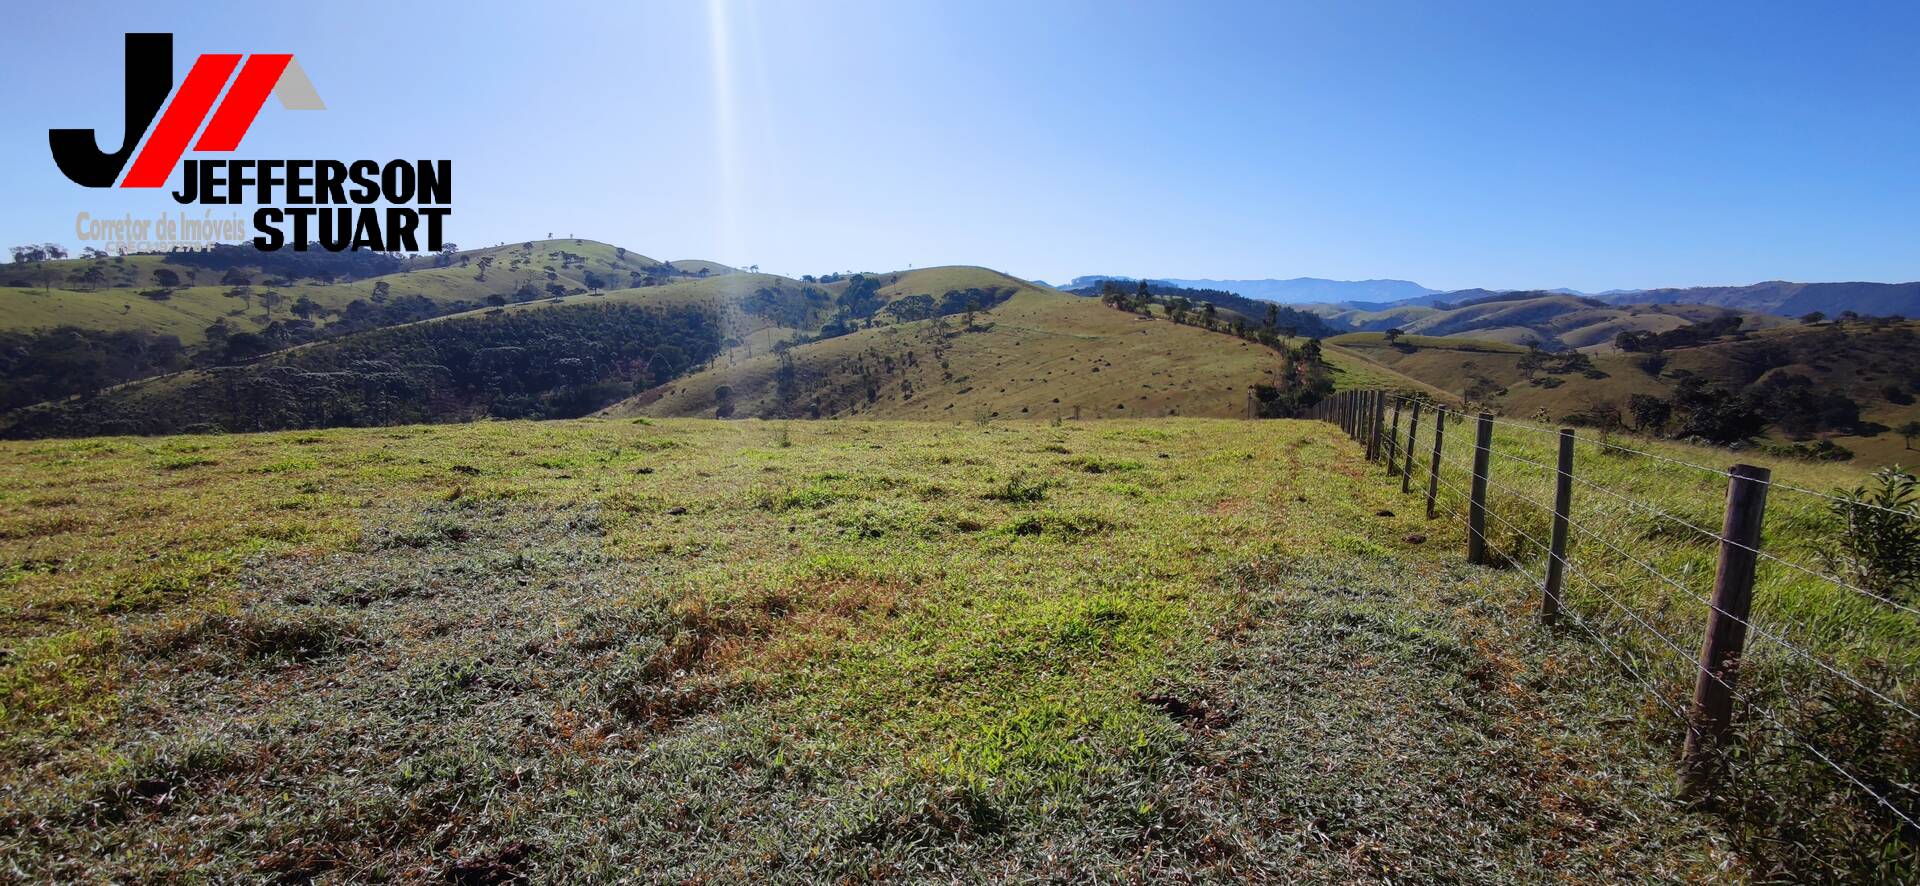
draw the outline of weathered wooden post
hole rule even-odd
[[[1435,435],[1431,453],[1428,486],[1426,497],[1426,516],[1430,520],[1436,516],[1436,504],[1443,450],[1447,413],[1444,409],[1437,409],[1435,416]]]
[[[1542,602],[1541,617],[1543,623],[1550,626],[1555,623],[1559,612],[1569,526],[1574,450],[1574,431],[1570,428],[1562,428],[1559,433],[1559,446],[1553,517],[1546,581]]]
[[[1731,469],[1709,620],[1701,650],[1694,697],[1689,712],[1689,729],[1683,752],[1682,795],[1692,800],[1717,790],[1723,771],[1721,755],[1732,724],[1732,708],[1749,616],[1770,477],[1769,469],[1736,463]]]
[[[1384,427],[1386,392],[1377,390],[1371,394],[1370,420],[1367,441],[1367,456],[1369,461],[1377,461],[1382,451],[1382,438]]]
[[[1401,473],[1403,494],[1409,493],[1411,489],[1411,473],[1414,468],[1415,446],[1423,401],[1416,399],[1413,404],[1409,426],[1408,436],[1406,440],[1404,461]]]
[[[1399,432],[1402,407],[1402,398],[1397,395],[1392,395],[1393,405],[1392,418],[1389,427],[1383,454],[1386,460],[1388,475],[1391,476],[1398,473],[1398,454],[1400,447]]]
[[[1471,489],[1468,518],[1467,559],[1471,564],[1484,565],[1490,562],[1485,538],[1487,482],[1493,425],[1493,416],[1483,411],[1479,416],[1473,460]]]

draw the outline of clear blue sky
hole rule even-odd
[[[791,274],[972,262],[1049,280],[1094,273],[1189,277],[1399,277],[1435,286],[1623,288],[1793,280],[1920,280],[1920,3],[1389,3],[871,2],[479,3],[441,12],[410,5],[195,3],[35,3],[11,11],[0,64],[6,132],[0,136],[0,242],[73,241],[74,213],[152,212],[171,202],[69,184],[51,164],[44,131],[57,126],[119,130],[122,32],[174,31],[178,76],[200,51],[294,51],[330,108],[288,113],[270,101],[236,157],[452,158],[457,176],[451,238],[467,246],[573,233],[665,258],[701,257]]]

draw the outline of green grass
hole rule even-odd
[[[1436,879],[1470,868],[1494,879],[1699,879],[1742,866],[1714,822],[1666,800],[1668,735],[1641,717],[1635,688],[1593,667],[1590,647],[1531,630],[1519,575],[1458,564],[1458,527],[1425,521],[1329,426],[1307,422],[793,423],[658,420],[521,423],[0,445],[4,767],[0,769],[0,851],[11,875],[29,879],[318,878],[341,880],[513,873],[538,879],[945,878]]]

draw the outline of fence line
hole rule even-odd
[[[1902,703],[1874,689],[1808,651],[1800,648],[1781,636],[1774,634],[1744,618],[1726,611],[1712,603],[1711,598],[1698,596],[1696,592],[1623,549],[1577,521],[1569,521],[1570,526],[1608,549],[1618,556],[1638,566],[1650,575],[1663,581],[1682,593],[1705,604],[1715,613],[1735,619],[1742,625],[1875,697],[1920,721],[1920,714]],[[1771,556],[1756,548],[1697,527],[1682,520],[1683,524],[1687,525],[1704,535],[1730,546],[1761,556]],[[1537,508],[1547,507],[1490,477],[1486,481],[1512,497]],[[1822,578],[1842,587],[1849,587],[1843,583],[1779,558],[1773,558],[1778,562],[1807,572],[1817,578]],[[1811,629],[1803,625],[1788,621],[1796,627],[1811,633]],[[1621,497],[1632,505],[1639,502]],[[1611,495],[1620,496],[1607,490],[1602,490]]]
[[[1737,687],[1749,631],[1920,724],[1920,711],[1865,681],[1836,662],[1758,624],[1748,611],[1760,562],[1775,563],[1833,587],[1920,616],[1920,609],[1761,549],[1767,490],[1775,489],[1813,496],[1847,508],[1860,507],[1920,520],[1920,514],[1807,489],[1774,480],[1766,469],[1737,464],[1726,471],[1601,440],[1580,441],[1728,479],[1725,526],[1718,532],[1581,476],[1573,467],[1573,429],[1549,429],[1478,415],[1471,465],[1445,452],[1447,419],[1463,424],[1467,415],[1423,397],[1409,397],[1387,391],[1347,391],[1326,399],[1308,414],[1343,427],[1362,446],[1368,460],[1384,461],[1388,476],[1398,476],[1403,493],[1411,493],[1423,415],[1430,420],[1432,447],[1428,456],[1427,518],[1439,518],[1438,495],[1443,487],[1448,494],[1448,515],[1466,518],[1468,562],[1495,564],[1485,518],[1490,515],[1516,537],[1546,554],[1546,579],[1522,571],[1541,592],[1542,620],[1548,624],[1563,613],[1686,727],[1687,739],[1682,761],[1682,788],[1690,793],[1719,787],[1728,761],[1723,752],[1734,727],[1734,701],[1747,715],[1763,718],[1910,828],[1920,831],[1913,817]],[[1576,483],[1643,512],[1679,525],[1718,546],[1719,560],[1713,593],[1704,596],[1571,515],[1571,490]],[[1705,605],[1709,623],[1698,657],[1614,594],[1567,551],[1569,527],[1674,590]],[[1563,570],[1673,652],[1695,675],[1695,695],[1689,712],[1683,713],[1659,688],[1560,597]],[[1496,425],[1559,439],[1561,465],[1555,466],[1500,450],[1491,431]],[[1555,479],[1555,504],[1548,505],[1492,476],[1492,457],[1537,469]],[[1489,505],[1489,490],[1550,515],[1553,541],[1544,542]],[[1468,474],[1468,489],[1443,474],[1443,467]],[[1501,546],[1498,560],[1518,568],[1521,559]],[[1402,441],[1400,415],[1411,404],[1412,420]],[[1776,619],[1811,636],[1816,632],[1790,618]],[[1914,787],[1889,780],[1890,785],[1920,797]]]

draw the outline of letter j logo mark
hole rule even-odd
[[[53,129],[48,136],[55,163],[70,180],[87,187],[161,187],[199,132],[195,151],[235,151],[269,94],[276,95],[285,109],[317,110],[325,107],[292,54],[253,54],[244,58],[238,54],[201,54],[178,89],[174,91],[171,33],[130,33],[125,36],[125,122],[122,144],[112,153],[101,150],[93,129]]]

